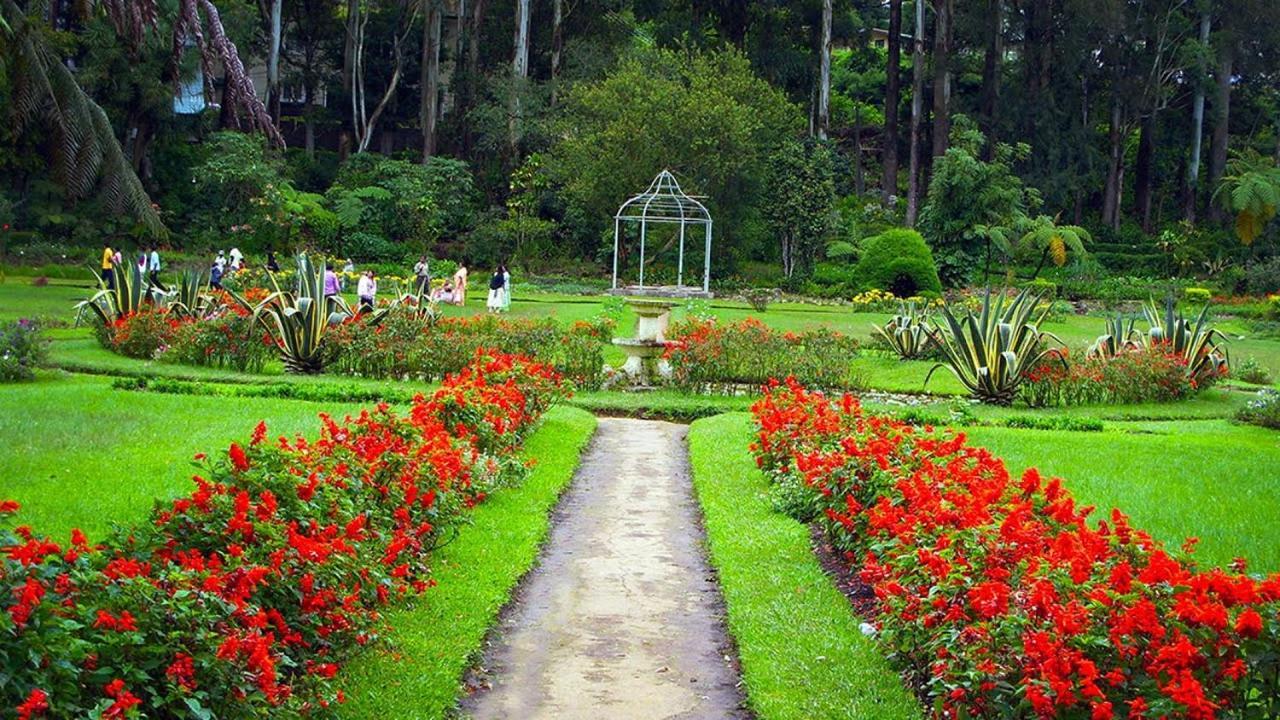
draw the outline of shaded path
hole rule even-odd
[[[722,619],[722,599],[701,547],[703,536],[689,478],[684,425],[630,419],[602,418],[572,485],[562,501],[538,567],[524,581],[513,606],[505,611],[486,661],[487,675],[472,682],[493,686],[466,699],[462,711],[476,718],[709,719],[746,717]]]

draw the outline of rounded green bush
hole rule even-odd
[[[932,293],[941,293],[942,287],[932,253],[919,232],[903,228],[893,228],[863,241],[863,253],[856,267],[855,274],[862,290],[879,289],[889,291],[900,297],[906,297]]]

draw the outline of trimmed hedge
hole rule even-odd
[[[867,239],[863,244],[863,253],[856,267],[856,275],[863,290],[878,289],[890,291],[901,298],[929,293],[941,294],[942,288],[933,255],[919,232],[903,228],[894,228]]]

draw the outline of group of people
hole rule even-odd
[[[455,273],[432,292],[429,260],[425,255],[420,257],[413,269],[419,294],[429,294],[433,301],[461,306],[465,304],[469,272],[464,262],[459,264]],[[490,278],[486,306],[489,313],[509,312],[511,300],[511,276],[504,263],[500,264]],[[245,255],[234,246],[228,252],[218,251],[209,269],[209,284],[212,289],[223,290],[223,279],[245,268]],[[377,274],[371,269],[360,274],[356,289],[361,313],[375,308],[378,289]],[[159,277],[161,262],[158,246],[140,249],[137,265],[140,271],[149,275],[152,286],[165,291]],[[112,248],[109,242],[104,242],[101,264],[101,281],[109,288],[115,289],[116,269],[122,266],[124,259],[121,252]],[[344,283],[332,264],[326,263],[324,277],[324,294],[326,298],[337,296],[344,291]],[[267,251],[265,268],[277,273],[280,269],[275,253]],[[348,259],[343,269],[344,274],[354,274],[354,263]]]
[[[141,273],[148,276],[151,286],[163,291],[165,289],[159,278],[161,263],[158,246],[153,245],[148,248],[140,248],[137,263],[137,267]],[[108,241],[104,241],[101,263],[101,278],[104,285],[110,289],[115,289],[116,278],[115,273],[117,268],[123,267],[124,259],[122,252],[112,248]]]

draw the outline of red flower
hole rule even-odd
[[[48,700],[48,695],[43,689],[34,688],[27,697],[16,709],[18,720],[28,720],[37,715],[43,715],[50,707]]]
[[[250,465],[248,457],[242,447],[237,443],[232,443],[229,450],[229,456],[235,469],[239,471],[244,471],[248,469]]]

